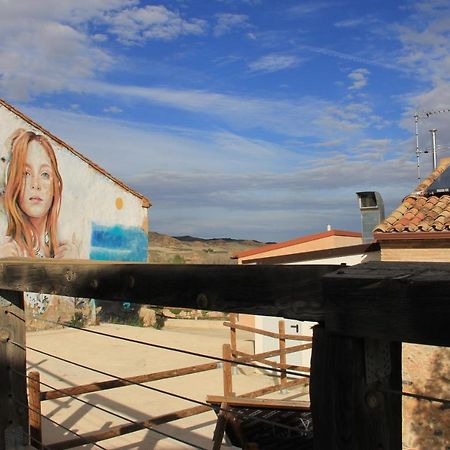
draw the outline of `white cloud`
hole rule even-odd
[[[52,92],[68,89],[72,84],[78,80],[93,78],[95,74],[109,67],[113,62],[113,58],[106,52],[92,45],[88,37],[70,26],[55,22],[43,21],[25,21],[17,23],[12,37],[9,30],[1,27],[4,20],[0,20],[0,39],[2,43],[0,47],[0,90],[6,93],[9,98],[24,99],[31,96],[35,93]]]
[[[364,58],[353,54],[337,51],[328,48],[322,47],[303,44],[296,45],[299,50],[306,50],[315,53],[335,58],[349,61],[366,65],[373,66],[381,67],[386,69],[400,72],[403,71],[403,67],[395,63],[385,62],[384,60]]]
[[[314,1],[316,2],[300,2],[302,3],[292,7],[288,9],[289,15],[301,16],[305,16],[317,13],[319,11],[329,7],[333,4],[332,3],[326,2]]]
[[[26,107],[25,112],[104,168],[150,198],[154,206],[150,210],[151,229],[175,234],[185,234],[192,231],[203,236],[218,236],[245,237],[266,240],[285,239],[323,229],[330,222],[336,227],[359,229],[359,215],[354,191],[379,189],[390,209],[398,205],[399,199],[415,187],[415,170],[406,143],[368,138],[339,146],[339,151],[323,149],[318,152],[302,148],[301,153],[271,142],[247,138],[236,133],[208,132],[94,117],[71,112]]]
[[[361,16],[363,17],[358,17],[341,20],[334,23],[335,28],[348,28],[363,27],[361,26],[367,27],[365,28],[371,27],[375,24],[379,22],[378,21],[375,17],[371,16]]]
[[[223,13],[216,15],[217,23],[214,28],[213,32],[216,37],[221,36],[230,32],[235,29],[244,29],[249,27],[248,16],[240,14]]]
[[[448,32],[450,25],[450,6],[447,2],[439,0],[431,0],[427,2],[419,2],[413,6],[411,15],[405,23],[391,27],[391,32],[395,34],[402,46],[398,62],[411,77],[420,81],[420,88],[402,97],[405,110],[401,125],[412,133],[414,125],[413,116],[415,112],[419,113],[419,145],[422,150],[430,146],[430,140],[428,130],[432,128],[438,128],[438,143],[447,148],[450,144],[450,130],[448,123],[450,116],[449,112],[436,113],[426,117],[425,113],[450,109],[450,57],[448,51],[450,47],[450,36]],[[444,151],[441,156],[449,156],[449,151]],[[422,155],[422,159],[426,159],[428,155]]]
[[[154,39],[170,40],[182,35],[203,33],[206,28],[206,22],[197,19],[187,20],[182,18],[179,13],[171,11],[163,6],[152,6],[138,7],[139,0],[20,0],[3,0],[0,18],[0,91],[6,98],[23,100],[39,94],[74,90],[74,86],[79,85],[88,80],[98,79],[101,73],[111,69],[117,62],[117,58],[101,46],[111,35],[128,44]],[[106,28],[105,32],[97,32],[99,27]]]
[[[3,0],[0,18],[0,91],[10,99],[25,99],[35,94],[56,92],[65,90],[81,80],[94,78],[101,72],[109,68],[115,62],[112,55],[95,44],[101,39],[98,34],[91,38],[86,28],[89,21],[98,20],[105,12],[133,4],[134,0],[125,1],[117,0],[42,0],[38,2],[33,0]]]
[[[116,106],[110,106],[103,109],[103,111],[107,113],[111,113],[115,114],[119,113],[123,111],[122,109]]]
[[[301,61],[299,58],[293,55],[274,54],[270,54],[262,57],[250,63],[249,66],[250,70],[257,72],[274,72],[278,71],[292,68],[297,66]]]
[[[183,35],[199,35],[204,33],[207,25],[206,21],[199,19],[195,19],[187,20],[182,18],[179,13],[170,10],[162,5],[148,5],[144,7],[133,7],[110,13],[104,15],[103,19],[109,28],[109,32],[115,35],[123,43],[132,44],[154,39],[167,40],[171,40]]]
[[[364,68],[358,68],[349,73],[348,78],[352,81],[352,85],[348,88],[351,90],[359,90],[366,86],[368,82],[368,75],[370,74],[369,70],[368,70]]]
[[[374,114],[369,104],[356,102],[350,103],[330,101],[315,97],[305,97],[289,100],[272,100],[263,98],[227,95],[221,93],[198,90],[179,90],[164,88],[155,88],[132,86],[122,86],[96,82],[83,82],[76,87],[77,92],[93,94],[108,97],[112,95],[125,98],[129,101],[133,99],[163,105],[179,110],[214,117],[239,130],[252,130],[263,129],[278,133],[285,136],[306,136],[317,139],[323,136],[338,138],[345,137],[346,140],[354,139],[357,135],[348,132],[357,133],[361,130],[382,124],[382,119]]]

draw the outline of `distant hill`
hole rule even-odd
[[[206,239],[189,236],[180,236],[174,237],[155,232],[149,232],[149,260],[151,263],[196,264],[236,264],[237,260],[232,260],[231,256],[242,251],[259,247],[266,244],[255,240],[238,240],[227,238],[222,238]]]

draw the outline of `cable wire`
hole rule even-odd
[[[204,450],[209,450],[202,447],[197,446],[193,444],[182,439],[177,438],[171,435],[158,430],[153,428],[149,426],[145,426],[138,422],[128,418],[127,417],[100,406],[94,404],[73,395],[68,394],[67,396],[80,402],[114,416],[121,419],[128,421],[128,422],[138,426],[142,429],[147,429],[168,438],[173,439],[197,449]],[[62,390],[54,387],[44,382],[39,381],[40,384],[50,389],[60,392],[62,392]],[[20,376],[25,377],[28,379],[31,379],[31,377],[25,374],[15,370],[11,369],[14,372]]]
[[[23,346],[15,341],[9,340],[11,344],[15,345],[24,350],[28,349],[56,359],[76,366],[97,373],[134,385],[176,398],[186,401],[198,404],[199,405],[206,406],[212,409],[217,413],[221,411],[230,412],[217,406],[213,405],[197,400],[150,386],[128,380],[113,374],[78,363],[66,359],[29,346]],[[298,431],[296,428],[272,421],[257,417],[254,417],[253,420],[270,424],[270,425],[294,431]],[[236,410],[231,413],[237,415],[245,415]]]
[[[190,355],[222,362],[228,362],[237,365],[247,366],[252,368],[269,370],[280,373],[286,373],[287,375],[302,376],[310,379],[310,374],[307,374],[294,370],[274,368],[270,366],[266,366],[232,360],[221,357],[213,356],[208,355],[192,351],[180,349],[159,344],[151,343],[125,337],[112,335],[98,331],[85,328],[78,327],[68,323],[57,322],[35,317],[35,319],[41,321],[64,327],[76,329],[85,332],[107,337],[156,348]],[[11,314],[15,315],[14,313],[8,312]]]
[[[104,447],[89,439],[84,437],[76,432],[55,421],[52,419],[44,415],[40,412],[20,401],[16,399],[15,398],[15,402],[24,407],[27,408],[37,414],[56,425],[75,435],[80,438],[81,438],[86,441],[83,445],[87,444],[91,444],[103,450],[109,450]]]
[[[409,392],[399,391],[383,388],[380,391],[392,394],[400,395],[413,398],[420,400],[427,400],[427,401],[440,403],[444,405],[450,406],[450,400],[446,399],[439,398],[422,394],[417,394]]]

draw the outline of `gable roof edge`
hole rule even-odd
[[[4,106],[7,109],[50,138],[79,158],[83,161],[121,187],[136,197],[140,198],[142,202],[142,207],[147,208],[151,207],[152,205],[149,199],[136,191],[95,163],[80,153],[71,146],[37,123],[29,117],[21,112],[0,97],[0,105]]]
[[[355,237],[362,237],[362,233],[344,230],[332,230],[308,235],[274,244],[270,244],[253,249],[249,250],[245,250],[236,254],[232,256],[232,259],[236,259],[251,256],[269,251],[275,250],[292,246],[332,236]]]

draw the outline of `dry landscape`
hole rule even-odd
[[[198,264],[236,264],[236,260],[230,258],[238,252],[259,247],[266,244],[261,242],[253,240],[238,240],[225,238],[217,239],[203,239],[189,236],[173,237],[155,232],[149,232],[149,263]]]

